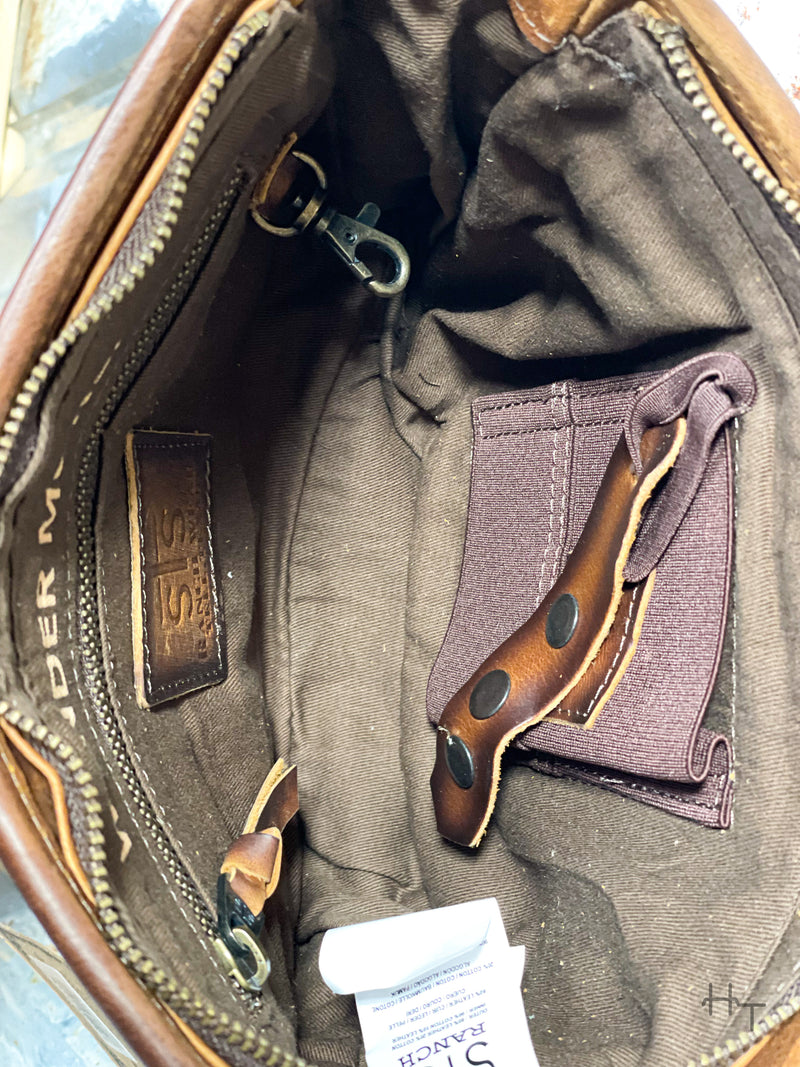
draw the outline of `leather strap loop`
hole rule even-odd
[[[714,440],[725,423],[750,408],[756,399],[756,382],[748,366],[735,354],[713,352],[687,361],[661,377],[638,396],[626,421],[624,433],[636,470],[641,467],[640,447],[642,436],[649,426],[668,423],[685,413],[687,422],[686,439],[676,464],[657,495],[651,502],[625,568],[625,579],[629,582],[641,582],[653,571],[667,548],[692,502],[703,477]]]
[[[282,836],[285,827],[298,810],[299,804],[296,767],[287,765],[283,760],[278,760],[265,780],[247,818],[242,835],[228,849],[221,865],[220,874],[227,876],[230,889],[246,906],[255,917],[261,914],[267,899],[274,893],[279,881],[283,851]]]

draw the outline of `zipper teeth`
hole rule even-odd
[[[18,394],[0,433],[0,478],[5,471],[20,434],[43,387],[51,378],[55,369],[81,336],[113,310],[148,272],[164,249],[180,214],[202,134],[217,99],[247,46],[266,29],[270,21],[269,12],[261,11],[255,13],[233,31],[208,78],[181,140],[157,187],[161,199],[141,248],[136,249],[132,262],[105,286],[102,281],[84,309],[62,329],[61,333],[40,356]]]
[[[115,308],[146,274],[164,250],[181,211],[200,141],[213,107],[246,47],[268,27],[270,19],[268,12],[257,12],[234,30],[208,79],[181,141],[157,186],[158,204],[130,264],[100,284],[84,309],[67,325],[38,360],[19,393],[0,434],[0,476],[4,470],[40,392],[76,341]],[[87,873],[97,901],[97,921],[111,948],[130,972],[185,1019],[268,1067],[306,1067],[305,1061],[283,1051],[246,1026],[198,998],[168,975],[133,942],[121,921],[107,879],[107,856],[98,791],[75,749],[41,723],[2,700],[0,713],[11,725],[28,736],[71,783],[80,801],[89,835]],[[99,720],[126,784],[164,863],[209,936],[216,933],[209,911],[156,818],[127,753],[124,740],[105,696],[100,675],[102,660],[96,604],[90,587],[95,570],[94,551],[86,541],[79,548],[79,599],[81,614],[90,607],[90,620],[81,624],[81,645],[93,686]],[[187,278],[191,279],[239,190],[242,178],[234,179],[205,227],[203,236],[151,321],[151,328],[166,320]],[[103,411],[110,412],[140,365],[141,344],[128,360]],[[92,465],[84,463],[82,490]]]
[[[101,630],[97,600],[98,572],[93,532],[94,496],[98,473],[101,436],[140,369],[166,332],[219,232],[242,185],[242,177],[237,175],[231,182],[210,216],[192,250],[174,277],[169,289],[145,325],[134,348],[125,361],[99,412],[79,466],[74,503],[77,550],[77,589],[80,650],[93,709],[137,810],[165,865],[198,919],[206,935],[212,938],[215,934],[213,918],[159,821],[138,776],[116,717],[106,681],[103,660]]]
[[[752,179],[783,211],[796,224],[800,224],[800,201],[757,161],[738,140],[710,102],[697,75],[696,66],[686,47],[684,31],[678,24],[648,16],[646,28],[659,46],[676,80],[703,121],[730,152]]]
[[[675,79],[703,121],[730,152],[750,177],[783,211],[796,224],[800,224],[800,202],[748,152],[712,105],[697,75],[695,64],[687,48],[683,29],[675,23],[649,16],[646,21],[646,28],[661,49]],[[687,1067],[721,1067],[732,1063],[759,1041],[800,1011],[800,997],[793,995],[786,998],[785,1002],[768,1011],[750,1031],[743,1030],[737,1036],[714,1048],[710,1054],[704,1054],[689,1063]]]
[[[741,1031],[736,1038],[727,1040],[723,1045],[716,1046],[710,1054],[703,1054],[696,1060],[690,1061],[687,1067],[734,1067],[738,1058],[800,1011],[800,998],[792,996],[783,1003],[770,1010],[755,1026],[752,1031]]]
[[[71,745],[32,716],[24,714],[5,700],[0,705],[0,715],[13,727],[28,738],[69,783],[73,795],[78,798],[89,834],[89,861],[85,868],[97,903],[96,920],[111,948],[129,970],[162,1001],[191,1023],[208,1031],[235,1049],[249,1053],[254,1060],[263,1062],[264,1067],[308,1067],[306,1061],[283,1051],[258,1034],[253,1027],[244,1025],[194,995],[187,987],[179,985],[138,948],[128,934],[117,910],[107,878],[107,857],[99,792],[82,760]]]

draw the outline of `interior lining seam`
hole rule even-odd
[[[686,804],[714,811],[719,810],[724,794],[724,790],[719,791],[716,801],[711,804],[664,790],[659,790],[641,783],[625,782],[600,775],[589,783],[580,777],[580,773],[562,765],[553,760],[543,757],[535,756],[536,762],[553,771],[554,776],[568,778],[589,786],[597,785],[611,792],[617,792],[612,786],[616,785],[669,799],[678,804]],[[530,769],[537,770],[533,765]]]

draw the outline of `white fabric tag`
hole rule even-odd
[[[322,978],[335,993],[355,993],[369,1067],[538,1067],[527,1024],[520,988],[524,964],[524,947],[510,948],[496,899],[489,899],[327,931],[319,953]]]

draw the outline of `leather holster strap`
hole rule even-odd
[[[431,782],[438,825],[443,835],[463,845],[477,845],[486,827],[496,799],[502,753],[513,738],[555,710],[556,716],[581,723],[588,694],[608,698],[634,652],[655,569],[681,523],[703,478],[713,443],[723,424],[753,405],[757,388],[751,369],[734,353],[713,352],[683,362],[644,388],[633,402],[581,535],[559,578],[531,617],[492,653],[446,706],[438,722],[437,757]],[[637,617],[633,627],[623,627],[624,643],[607,641],[619,624],[622,605]],[[657,484],[672,467],[670,477],[662,484],[640,527],[643,510]],[[616,670],[605,670],[613,646],[625,653],[611,660]],[[485,695],[493,685],[500,687],[487,702]],[[558,705],[569,694],[569,708]]]
[[[437,729],[437,755],[431,783],[438,827],[443,836],[462,845],[476,846],[486,829],[497,796],[502,753],[516,734],[540,721],[565,696],[593,662],[613,624],[623,593],[623,570],[636,534],[642,510],[658,482],[675,462],[685,435],[685,420],[678,419],[668,425],[649,428],[640,439],[641,471],[637,474],[623,434],[614,451],[582,534],[557,581],[530,619],[511,636],[488,659],[445,707]],[[510,690],[502,706],[488,718],[475,718],[469,704],[475,685],[491,671],[504,671],[510,680]],[[578,617],[569,639],[559,648],[548,639],[548,618],[553,607],[565,597],[575,598]],[[459,758],[469,771],[458,784],[452,768]]]

